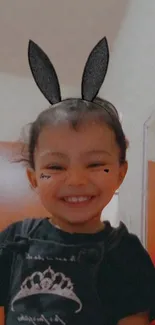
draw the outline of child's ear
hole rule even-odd
[[[31,168],[27,168],[26,172],[27,174],[28,179],[32,188],[35,190],[37,190],[37,183],[35,170]]]
[[[118,179],[119,184],[118,189],[120,187],[124,180],[128,170],[128,163],[126,160],[122,165],[121,163],[119,175],[119,181]]]

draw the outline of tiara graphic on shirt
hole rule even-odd
[[[13,311],[15,310],[14,303],[24,298],[27,298],[32,296],[45,295],[55,295],[74,301],[78,306],[78,307],[75,312],[76,313],[80,312],[82,308],[82,302],[77,296],[74,291],[74,287],[72,283],[70,278],[66,277],[63,273],[57,272],[57,273],[52,270],[50,266],[48,269],[47,269],[43,272],[34,272],[31,276],[27,277],[26,278],[23,282],[18,293],[16,294],[11,303],[11,310]]]
[[[51,105],[58,103],[62,101],[61,97],[61,93],[60,86],[57,74],[55,68],[46,54],[36,43],[31,40],[30,39],[28,47],[28,59],[30,68],[34,79],[36,83],[40,90]],[[89,55],[85,65],[82,77],[81,88],[81,96],[83,100],[90,102],[94,100],[98,93],[102,85],[106,75],[108,67],[109,61],[109,50],[108,43],[106,37],[105,37],[99,41],[95,47],[94,47]]]

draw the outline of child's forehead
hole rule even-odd
[[[54,141],[60,137],[62,141],[69,140],[75,139],[80,140],[81,138],[85,139],[89,138],[92,139],[97,139],[100,137],[105,138],[109,138],[114,136],[114,132],[113,131],[109,126],[102,122],[101,124],[98,120],[98,122],[91,120],[93,121],[86,121],[81,122],[76,126],[75,126],[68,122],[62,123],[55,125],[48,125],[43,128],[40,133],[38,138],[39,142],[43,142],[44,140],[49,141]]]
[[[99,149],[104,149],[109,150],[116,146],[115,134],[106,125],[102,124],[90,123],[92,124],[85,124],[81,126],[76,129],[72,126],[68,125],[63,125],[48,127],[44,128],[40,134],[38,139],[37,148],[40,152],[43,151],[47,151],[52,148],[54,151],[73,150],[77,150],[81,149],[83,151]]]

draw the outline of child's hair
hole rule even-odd
[[[35,168],[34,157],[34,153],[37,143],[39,135],[42,130],[45,126],[51,126],[60,123],[69,122],[70,126],[77,130],[80,124],[85,121],[92,120],[97,122],[104,123],[113,130],[114,134],[115,132],[116,141],[120,149],[120,155],[119,160],[122,165],[126,160],[126,156],[127,142],[120,122],[118,113],[115,107],[109,102],[98,97],[92,102],[88,102],[81,99],[69,98],[61,102],[50,107],[44,111],[40,113],[36,120],[31,124],[30,129],[28,145],[28,157],[30,167]]]

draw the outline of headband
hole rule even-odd
[[[61,97],[61,93],[60,86],[57,74],[55,69],[52,63],[46,54],[37,44],[30,39],[28,47],[28,59],[30,68],[34,79],[38,87],[48,101],[52,105],[58,103],[62,101]],[[81,88],[81,97],[82,99],[90,102],[94,100],[98,93],[102,85],[106,75],[108,67],[109,59],[109,49],[106,37],[103,37],[92,50],[87,59],[84,69],[82,77]]]

